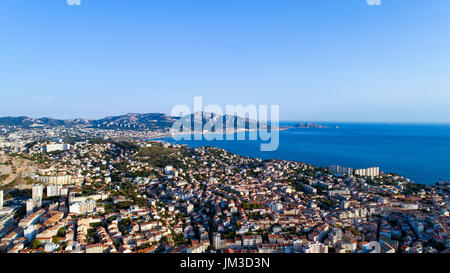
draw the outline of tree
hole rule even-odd
[[[59,237],[65,237],[66,235],[66,227],[62,227],[58,230],[57,235]]]
[[[34,249],[38,249],[40,247],[41,243],[39,240],[34,240],[31,245],[31,248]]]
[[[57,237],[55,235],[52,239],[52,242],[55,244],[61,244],[61,243]]]

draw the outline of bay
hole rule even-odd
[[[402,175],[417,183],[432,184],[441,180],[450,181],[450,125],[444,124],[402,124],[354,123],[319,123],[327,125],[331,128],[292,128],[287,130],[279,131],[279,148],[275,151],[263,153],[260,149],[260,143],[265,141],[237,140],[236,134],[233,141],[221,140],[188,140],[174,141],[171,137],[162,139],[170,143],[185,144],[191,147],[209,146],[218,147],[239,155],[268,159],[279,159],[303,162],[319,166],[338,165],[355,168],[365,168],[375,166],[379,166],[382,171]],[[279,125],[294,126],[293,122],[284,122]]]

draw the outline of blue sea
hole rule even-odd
[[[205,140],[189,140],[175,141],[171,138],[162,139],[171,143],[186,144],[191,147],[208,146],[219,147],[236,154],[264,159],[275,159],[290,160],[308,163],[318,166],[338,165],[355,168],[364,168],[378,165],[383,172],[396,173],[402,175],[417,183],[432,184],[441,180],[450,181],[450,125],[410,124],[368,124],[346,123],[319,123],[330,126],[330,128],[316,129],[309,128],[305,129],[296,128],[280,131],[280,141],[278,150],[270,152],[260,152],[261,141],[239,140],[227,141],[215,140],[211,141]],[[295,123],[285,122],[279,125],[291,126]],[[336,125],[340,128],[332,128]]]

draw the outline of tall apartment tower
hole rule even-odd
[[[35,208],[41,208],[42,206],[43,194],[44,186],[41,184],[34,184],[32,188],[32,198],[29,203],[26,204],[27,210],[27,215],[30,210],[29,210],[30,208],[32,212]]]
[[[348,167],[344,167],[337,165],[332,165],[328,167],[330,168],[329,169],[332,173],[337,174],[346,174],[348,176],[352,176],[353,174],[353,169]]]
[[[28,215],[32,213],[33,213],[35,206],[35,201],[33,199],[29,199],[25,201],[26,207],[26,214]]]
[[[47,197],[60,196],[61,194],[62,189],[62,185],[50,185],[48,186],[47,187]]]
[[[213,240],[213,245],[216,249],[220,249],[221,247],[221,235],[216,233],[215,235],[214,233]]]
[[[3,206],[3,190],[0,190],[0,208],[4,207]]]
[[[371,167],[369,168],[363,169],[359,169],[355,171],[356,176],[357,175],[364,176],[368,176],[373,177],[378,176],[380,175],[380,171],[379,167]]]
[[[43,185],[39,184],[34,184],[32,188],[32,199],[35,200],[41,200],[43,197]]]

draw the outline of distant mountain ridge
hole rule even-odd
[[[53,127],[56,126],[60,126],[69,125],[70,121],[49,118],[43,117],[45,118],[39,118],[37,119],[24,116],[19,116],[21,117],[1,117],[0,120],[0,125],[7,126],[28,127],[49,126]]]
[[[112,116],[106,117],[102,119],[90,121],[92,125],[98,127],[118,127],[139,128],[162,129],[171,127],[172,125],[179,118],[168,116],[170,115],[159,113],[149,113],[145,114],[135,113],[128,113],[128,114],[117,116]]]
[[[12,126],[24,128],[43,127],[55,127],[59,126],[72,127],[76,125],[106,129],[124,128],[122,129],[156,129],[165,130],[170,129],[175,122],[180,119],[191,120],[191,128],[202,128],[209,123],[209,124],[221,118],[224,125],[228,119],[234,119],[233,128],[249,129],[256,128],[267,128],[268,125],[246,118],[227,115],[220,115],[212,113],[199,112],[181,117],[176,117],[161,113],[148,113],[144,114],[138,113],[129,113],[124,115],[110,116],[101,119],[91,120],[79,118],[73,119],[55,119],[46,117],[40,118],[32,118],[24,116],[16,117],[0,117],[0,126]],[[212,127],[213,131],[221,129]]]
[[[202,112],[197,112],[180,118],[179,122],[184,122],[184,124],[190,124],[191,131],[196,131],[195,128],[202,128],[203,130],[207,129],[212,132],[226,132],[227,130],[234,129],[248,130],[255,129],[263,129],[270,128],[270,125],[263,123],[247,118],[231,115],[219,115],[214,113]],[[222,128],[216,128],[216,125],[222,125]]]

